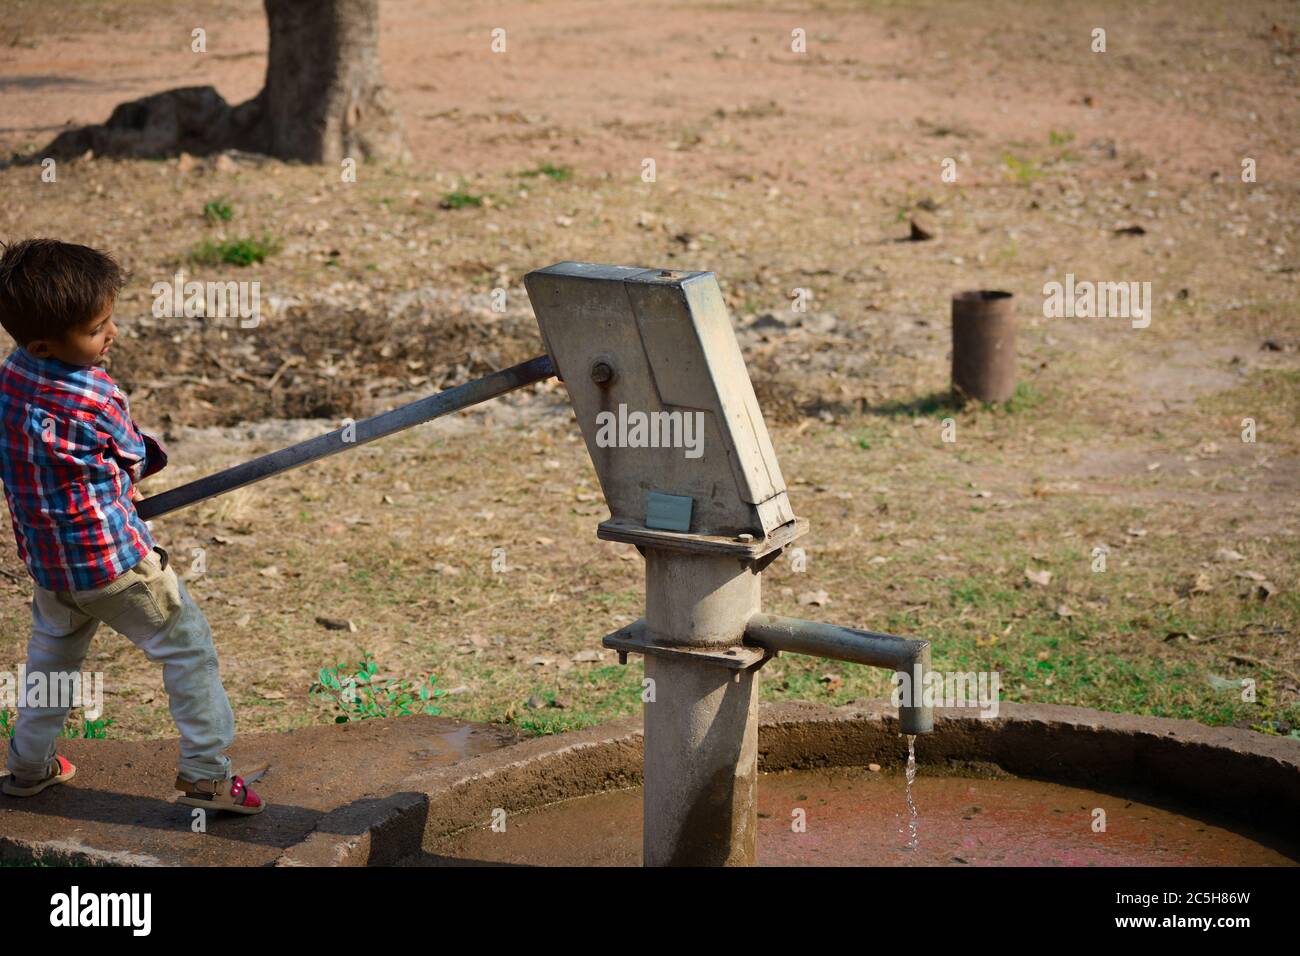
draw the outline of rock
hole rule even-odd
[[[870,763],[866,766],[870,772],[877,773],[881,772],[881,766],[877,763]]]
[[[1250,589],[1247,595],[1249,597],[1258,599],[1262,602],[1268,600],[1276,594],[1278,589],[1270,582],[1264,581]]]
[[[802,592],[797,599],[799,605],[808,606],[824,606],[829,603],[829,598],[828,593],[824,590]]]
[[[925,241],[933,239],[939,233],[933,218],[923,213],[915,213],[910,221],[909,241]]]
[[[571,660],[576,663],[593,663],[602,661],[603,657],[600,651],[592,649],[587,649],[579,652],[572,656]]]
[[[357,632],[357,627],[354,622],[348,619],[338,619],[321,616],[317,616],[314,621],[328,630],[338,630],[352,632]]]
[[[1035,570],[1026,568],[1024,572],[1026,580],[1032,584],[1039,586],[1045,587],[1049,585],[1052,579],[1052,572],[1047,570]]]
[[[788,324],[774,313],[769,311],[759,314],[750,324],[748,328],[755,331],[784,330],[788,328]]]
[[[546,706],[544,701],[540,698],[534,695],[528,698],[525,705],[529,709],[540,709]]]
[[[809,313],[803,317],[799,324],[803,328],[815,334],[828,334],[834,331],[838,324],[838,317],[831,313]]]
[[[1221,548],[1216,552],[1215,559],[1221,562],[1240,561],[1245,560],[1245,556],[1234,550],[1225,548]]]

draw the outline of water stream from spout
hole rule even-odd
[[[907,848],[911,850],[917,849],[919,843],[918,836],[918,814],[913,794],[913,784],[916,778],[917,768],[915,757],[915,735],[907,735],[908,751],[908,761],[906,767],[906,800],[909,816],[908,830],[909,834]]]

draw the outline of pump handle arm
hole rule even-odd
[[[196,503],[426,422],[553,376],[556,372],[549,356],[541,355],[524,362],[294,445],[279,450],[138,501],[136,507],[141,518],[148,521]]]

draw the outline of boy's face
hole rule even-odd
[[[29,353],[42,358],[55,358],[70,364],[86,366],[93,365],[105,357],[117,333],[117,329],[112,317],[114,303],[111,299],[96,317],[81,325],[68,330],[60,339],[36,339],[24,346]]]

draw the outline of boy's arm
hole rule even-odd
[[[104,405],[97,424],[108,439],[110,452],[136,482],[159,471],[167,464],[168,456],[162,445],[151,436],[143,434],[130,416],[124,405],[111,398]]]

